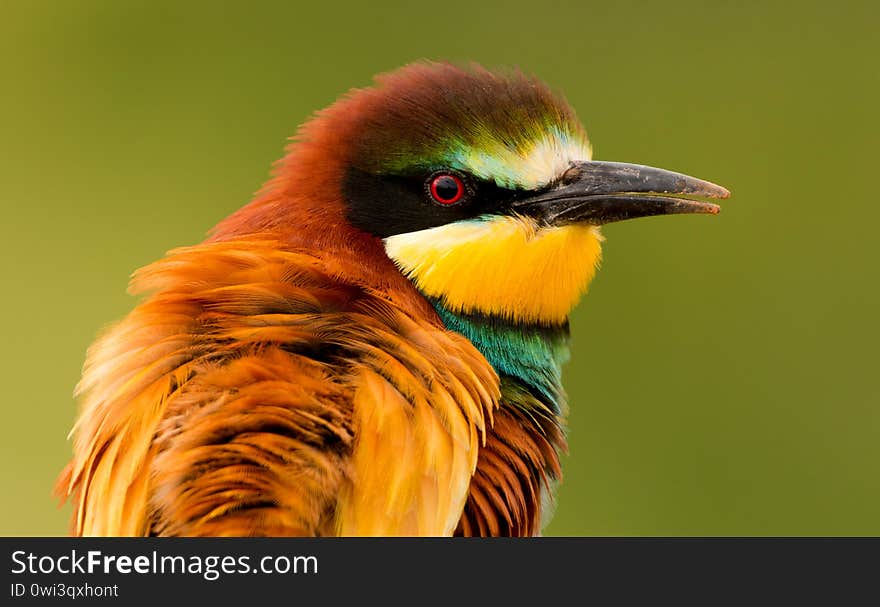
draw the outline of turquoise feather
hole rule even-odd
[[[562,413],[565,406],[565,398],[561,381],[562,367],[569,359],[569,332],[567,324],[554,327],[512,324],[501,319],[475,315],[455,314],[446,309],[439,301],[433,300],[433,304],[446,327],[465,336],[484,356],[500,376],[508,376],[520,381],[533,391],[556,414]]]

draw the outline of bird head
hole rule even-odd
[[[584,129],[568,102],[541,82],[517,70],[491,71],[479,67],[424,62],[378,77],[374,88],[355,90],[305,124],[270,182],[256,202],[218,228],[218,234],[276,228],[303,242],[305,233],[311,246],[338,248],[346,242],[352,254],[367,254],[370,240],[421,293],[454,313],[472,313],[503,318],[508,321],[550,325],[562,323],[589,285],[601,260],[602,224],[647,216],[682,213],[718,213],[718,207],[705,199],[725,198],[730,194],[720,186],[678,173],[639,165],[591,160],[591,148]]]

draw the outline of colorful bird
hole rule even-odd
[[[719,212],[706,198],[727,198],[725,188],[684,175],[639,165],[592,161],[589,141],[571,106],[539,81],[521,73],[423,61],[377,78],[376,87],[353,91],[306,122],[256,199],[220,223],[204,243],[176,250],[134,274],[131,290],[147,298],[90,348],[80,384],[81,412],[73,430],[75,454],[59,480],[58,492],[74,500],[73,533],[80,535],[431,535],[529,536],[540,533],[560,471],[559,453],[565,449],[565,401],[560,372],[568,357],[568,315],[589,285],[601,257],[601,224],[651,215]]]

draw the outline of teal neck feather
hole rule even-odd
[[[569,358],[569,333],[567,324],[554,327],[518,325],[497,318],[468,314],[455,314],[446,309],[438,300],[431,301],[447,328],[463,335],[482,353],[500,376],[507,376],[522,383],[556,414],[564,413],[565,399],[561,383],[562,366]]]

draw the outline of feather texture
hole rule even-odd
[[[452,312],[489,314],[524,324],[538,323],[555,324],[565,322],[571,310],[585,292],[595,273],[601,258],[601,236],[597,227],[580,225],[539,229],[534,221],[519,217],[498,216],[491,218],[457,222],[425,230],[391,236],[385,239],[386,252],[427,296],[438,299]]]
[[[84,397],[83,411],[76,428],[75,457],[59,488],[66,494],[77,493],[74,533],[86,535],[133,535],[450,534],[456,527],[476,464],[477,451],[500,394],[496,374],[466,339],[441,327],[435,317],[418,315],[358,286],[338,280],[320,258],[263,241],[227,241],[179,250],[135,276],[134,289],[155,292],[92,347],[80,389]]]

